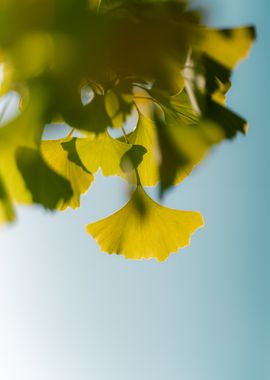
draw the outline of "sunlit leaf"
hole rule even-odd
[[[201,12],[192,9],[187,0],[52,0],[47,1],[7,0],[0,4],[0,61],[3,74],[0,95],[8,96],[15,93],[21,100],[17,111],[8,123],[0,119],[0,219],[4,222],[14,219],[13,203],[39,203],[49,209],[77,208],[80,204],[80,196],[86,192],[93,180],[93,174],[100,169],[105,176],[116,175],[128,181],[130,186],[138,186],[127,205],[110,217],[87,227],[105,250],[122,254],[131,258],[156,258],[162,261],[173,251],[189,243],[190,234],[203,224],[201,214],[167,209],[157,204],[146,195],[141,186],[159,186],[161,194],[184,179],[206,156],[212,147],[247,130],[246,121],[226,107],[226,95],[230,88],[233,71],[237,64],[247,56],[255,36],[255,29],[251,27],[218,30],[202,25]],[[63,137],[65,128],[73,128],[68,138]],[[42,136],[59,139],[41,142]]]
[[[63,148],[62,144],[69,144],[70,151],[73,145],[74,139],[66,138],[66,139],[42,141],[41,146],[41,153],[44,160],[48,165],[54,171],[68,180],[72,188],[73,192],[72,198],[65,203],[60,206],[62,210],[69,206],[74,209],[78,208],[80,205],[80,196],[86,192],[90,186],[94,178],[92,174],[89,172],[81,165],[74,163],[74,155],[76,152],[73,146],[73,161],[68,160],[68,154]]]
[[[143,146],[146,150],[143,160],[138,167],[138,171],[141,183],[144,186],[154,186],[158,183],[159,179],[158,166],[160,160],[158,143],[155,125],[153,121],[149,118],[148,118],[141,113],[140,112],[138,122],[136,128],[129,136],[129,143]]]
[[[200,213],[187,211],[180,211],[164,207],[152,200],[144,191],[141,187],[138,187],[127,204],[121,209],[112,215],[97,222],[89,224],[86,228],[88,233],[92,235],[97,241],[103,251],[110,253],[123,254],[125,258],[138,260],[155,258],[160,261],[164,261],[172,252],[177,252],[179,249],[189,245],[191,235],[199,228],[203,226],[203,219]],[[137,205],[138,201],[138,197],[143,205],[139,211]]]
[[[98,169],[101,168],[103,175],[107,176],[116,175],[123,175],[123,171],[121,167],[121,160],[124,155],[133,147],[129,144],[124,143],[116,139],[114,139],[107,133],[95,137],[93,135],[92,137],[80,138],[76,139],[76,149],[80,158],[86,169],[93,173],[97,172]]]

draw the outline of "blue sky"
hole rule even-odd
[[[249,120],[250,129],[247,137],[239,136],[233,143],[225,143],[213,152],[202,166],[179,187],[170,192],[164,203],[175,208],[202,211],[207,225],[193,236],[190,247],[171,257],[164,263],[127,261],[120,257],[100,253],[96,243],[85,233],[84,226],[91,221],[107,215],[122,205],[125,188],[120,180],[99,177],[88,195],[83,198],[81,211],[75,212],[69,211],[62,214],[52,214],[39,208],[19,208],[19,220],[16,225],[0,231],[0,378],[4,380],[138,380],[249,380],[270,378],[270,315],[269,293],[270,289],[269,198],[270,191],[269,168],[269,74],[269,6],[267,0],[196,0],[197,4],[208,7],[208,21],[217,26],[232,26],[252,23],[257,26],[258,40],[249,59],[238,68],[233,79],[234,85],[229,98],[229,105]]]

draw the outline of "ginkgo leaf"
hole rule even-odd
[[[87,226],[104,250],[123,254],[131,258],[156,258],[162,261],[172,252],[189,243],[190,234],[203,224],[201,214],[167,209],[150,199],[141,186],[154,186],[160,183],[160,194],[186,177],[203,159],[211,148],[225,139],[233,139],[239,132],[246,133],[246,121],[226,108],[226,95],[230,87],[233,69],[248,53],[255,36],[254,27],[248,27],[220,30],[207,28],[201,24],[201,13],[191,9],[188,0],[53,0],[47,1],[11,0],[0,6],[0,58],[4,76],[0,90],[2,96],[13,90],[21,97],[18,117],[0,128],[0,219],[7,221],[14,219],[13,204],[36,202],[50,209],[80,206],[80,194],[85,193],[93,179],[93,174],[100,168],[105,176],[118,175],[137,187],[128,204],[112,216]],[[40,142],[44,127],[50,124],[58,136],[62,136],[54,121],[58,121],[71,127],[79,137]],[[119,129],[112,133],[122,132],[123,138],[112,138],[108,132],[111,127]],[[138,110],[138,123],[135,114]]]
[[[5,185],[10,196],[20,203],[31,203],[31,195],[27,188],[17,167],[15,153],[18,146],[22,145],[34,148],[38,146],[40,141],[44,126],[43,103],[45,101],[43,92],[39,86],[32,86],[28,102],[25,107],[17,117],[1,127],[0,130],[0,168]]]
[[[140,112],[138,121],[137,125],[135,129],[128,137],[129,143],[143,146],[146,150],[143,160],[138,166],[138,171],[141,183],[144,186],[155,186],[159,181],[159,172],[158,167],[160,160],[159,148],[158,143],[157,135],[154,121],[149,118],[145,116]]]
[[[73,196],[67,202],[62,204],[59,209],[64,210],[69,206],[74,209],[78,208],[80,205],[80,196],[86,192],[90,186],[94,178],[92,174],[80,165],[79,165],[68,159],[68,154],[63,148],[62,144],[67,144],[75,140],[70,138],[66,138],[64,139],[56,140],[52,140],[42,141],[40,149],[41,149],[41,153],[45,161],[51,169],[68,180],[72,188],[73,192]]]
[[[7,146],[7,148],[1,152],[0,161],[0,165],[2,174],[7,190],[10,195],[17,203],[24,204],[30,204],[32,201],[31,193],[27,188],[20,172],[17,166],[16,158],[15,154],[17,147],[12,147]]]
[[[13,207],[12,202],[7,192],[4,184],[0,176],[0,226],[5,223],[7,222],[11,222],[15,220],[15,213]]]
[[[146,148],[147,152],[144,156],[143,160],[138,166],[138,170],[140,181],[143,186],[154,186],[161,181],[161,193],[170,186],[177,184],[187,177],[195,166],[204,156],[207,151],[212,145],[217,143],[224,137],[224,133],[219,126],[216,126],[211,123],[202,122],[194,111],[187,95],[185,91],[176,96],[170,97],[166,97],[166,92],[162,92],[155,90],[151,90],[150,93],[154,100],[159,103],[163,113],[155,114],[159,110],[154,106],[154,120],[139,111],[139,117],[137,125],[135,129],[128,137],[128,141],[133,144],[139,144]],[[229,126],[233,131],[235,123]]]
[[[39,144],[44,127],[45,120],[44,117],[43,108],[46,101],[46,96],[44,93],[42,88],[38,85],[30,87],[30,92],[25,106],[19,115],[16,115],[16,117],[10,121],[2,125],[0,129],[0,145],[3,149],[7,146],[17,146],[20,144],[24,143],[28,146],[34,147]]]
[[[193,110],[186,92],[185,91],[174,97],[168,99],[163,95],[152,93],[159,102],[163,115],[156,113],[155,118],[156,126],[161,156],[159,168],[160,176],[160,195],[173,184],[178,183],[191,173],[194,167],[200,163],[206,155],[211,147],[220,142],[226,138],[231,139],[239,132],[245,132],[246,126],[246,122],[241,118],[208,97],[205,109],[205,113],[204,117],[199,117]]]
[[[253,26],[246,27],[242,27],[233,29],[215,29],[205,28],[203,31],[203,37],[198,48],[202,51],[206,52],[210,56],[222,64],[231,69],[232,69],[242,60],[246,57],[256,36],[255,35],[255,30]]]
[[[36,149],[24,147],[19,147],[16,151],[16,156],[17,164],[27,187],[31,193],[33,202],[43,205],[47,209],[53,210],[70,201],[71,197],[73,196],[73,192],[69,182],[62,176],[61,176],[52,170],[50,168],[44,160],[39,151]]]
[[[160,196],[162,196],[165,190],[169,188],[169,187],[185,178],[191,171],[193,167],[197,162],[197,160],[190,160],[177,143],[172,135],[170,130],[167,126],[163,119],[156,117],[156,124],[160,150],[161,158],[158,168],[159,172],[160,186]],[[181,141],[181,130],[178,137]],[[171,122],[167,118],[166,122]],[[178,121],[178,127],[181,122]]]
[[[208,95],[215,101],[216,101],[225,107],[226,95],[229,90],[231,86],[231,80],[232,71],[228,68],[222,64],[212,58],[206,54],[203,54],[196,66],[197,84],[200,90],[203,94],[203,96]],[[200,75],[201,79],[204,78],[200,84]]]
[[[147,151],[142,145],[134,145],[125,143],[117,139],[113,139],[108,133],[102,135],[83,138],[75,138],[70,141],[70,143],[62,143],[63,148],[67,151],[69,160],[75,163],[83,165],[83,169],[91,171],[95,173],[100,167],[104,176],[108,176],[117,175],[132,183],[137,183],[136,178],[136,174],[134,171],[143,160],[144,155]]]
[[[90,172],[95,173],[100,167],[104,176],[119,175],[123,175],[123,171],[121,167],[121,160],[124,155],[130,150],[132,146],[113,138],[107,132],[96,137],[94,136],[83,138],[76,138],[76,149],[81,160],[83,164]],[[68,149],[67,146],[63,148]]]
[[[211,147],[216,144],[221,142],[224,138],[224,133],[220,127],[211,121],[202,121],[199,123],[192,126],[187,125],[171,114],[165,113],[165,122],[161,119],[157,122],[160,142],[160,146],[162,150],[162,158],[160,168],[160,178],[161,182],[160,186],[161,194],[173,184],[178,182],[177,178],[179,175],[179,180],[184,179],[193,169],[197,165],[203,160]],[[168,174],[172,173],[170,180]],[[175,178],[173,178],[173,170],[175,174]],[[163,158],[165,157],[170,158],[169,160]]]
[[[205,117],[214,122],[221,128],[224,134],[227,139],[231,139],[235,137],[238,132],[245,134],[248,128],[247,121],[233,112],[229,109],[214,101],[208,98],[207,109]]]
[[[138,260],[155,258],[160,261],[164,261],[172,252],[177,252],[179,249],[189,245],[191,236],[198,228],[202,227],[204,223],[201,214],[197,212],[185,211],[180,211],[161,206],[150,198],[141,187],[138,187],[127,204],[120,210],[108,217],[94,223],[89,224],[86,228],[88,233],[92,235],[97,241],[103,251],[110,253],[123,254],[125,258]],[[138,198],[142,207],[138,210]]]

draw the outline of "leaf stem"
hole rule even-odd
[[[129,143],[127,134],[126,133],[124,126],[122,126],[121,129],[123,133],[124,138],[126,143]]]
[[[75,128],[72,128],[67,135],[66,138],[72,137],[73,133],[75,132]]]

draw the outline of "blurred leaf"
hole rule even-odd
[[[19,147],[16,151],[16,156],[17,164],[27,187],[31,193],[33,202],[43,205],[47,209],[53,210],[59,207],[64,203],[69,202],[73,195],[73,192],[70,184],[66,179],[50,169],[50,168],[44,160],[39,151],[35,149],[26,147]]]
[[[11,200],[7,192],[3,182],[0,176],[0,226],[5,223],[7,222],[11,222],[15,220],[15,214]]]
[[[128,259],[133,259],[137,260],[155,258],[159,261],[163,261],[172,253],[190,244],[190,237],[197,229],[203,226],[203,219],[200,213],[187,211],[180,211],[164,207],[153,201],[144,191],[141,187],[138,187],[127,204],[120,210],[108,217],[97,222],[89,224],[86,228],[88,233],[96,239],[102,250],[109,253],[123,254]],[[138,211],[137,202],[136,197],[140,197],[143,207],[143,212]]]
[[[80,100],[76,101],[74,98],[74,103],[70,104],[63,112],[63,116],[65,121],[71,126],[77,129],[97,133],[95,134],[103,133],[111,125],[111,121],[106,112],[105,107],[104,100],[104,96],[96,95],[90,103],[84,106]]]
[[[205,117],[210,121],[214,122],[219,126],[220,126],[224,133],[227,139],[231,139],[235,137],[238,132],[245,134],[248,128],[246,120],[245,120],[228,109],[224,107],[218,103],[209,99],[206,113]]]
[[[226,94],[231,87],[231,83],[230,79],[232,74],[231,70],[216,61],[208,56],[203,54],[201,58],[196,65],[197,79],[197,85],[198,89],[202,92],[201,96],[203,99],[203,103],[205,95],[209,95],[214,101],[216,101],[225,107],[226,98]],[[199,104],[203,107],[206,106],[203,104]]]
[[[121,83],[116,85],[114,89],[107,92],[105,99],[105,105],[106,111],[110,118],[112,126],[116,128],[121,128],[125,123],[127,118],[131,113],[133,105],[132,83],[128,81]]]
[[[17,167],[15,154],[17,147],[22,145],[34,148],[39,145],[44,125],[43,102],[45,102],[44,95],[40,89],[32,86],[27,103],[21,113],[15,119],[0,127],[0,170],[8,192],[10,196],[20,203],[31,203],[31,195],[26,187],[21,175]]]
[[[173,185],[178,180],[177,175],[180,171],[182,180],[188,173],[192,170],[193,166],[186,155],[182,152],[163,119],[158,117],[157,114],[156,121],[157,131],[161,156],[159,167],[160,191],[160,195],[162,196],[164,191]],[[171,122],[167,118],[166,122]],[[172,122],[171,126],[172,128],[174,124]],[[180,120],[179,124],[182,122]],[[181,138],[180,133],[179,136]]]
[[[215,29],[205,28],[203,31],[203,37],[198,48],[202,51],[206,53],[211,57],[228,68],[233,70],[237,64],[247,56],[254,41],[256,36],[255,32],[255,28],[252,26],[246,26],[248,27],[243,27],[231,29],[230,28],[224,29]]]
[[[205,156],[211,147],[226,138],[230,139],[235,137],[236,133],[245,131],[246,122],[241,118],[219,104],[208,98],[205,114],[203,118],[195,114],[189,100],[186,91],[172,98],[168,98],[163,94],[152,93],[158,100],[164,115],[156,113],[155,118],[161,155],[160,168],[160,186],[161,194],[172,185],[184,179],[192,170]]]

